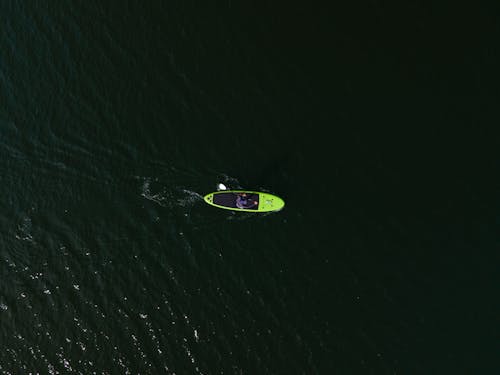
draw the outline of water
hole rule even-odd
[[[187,2],[148,2],[148,5],[88,1],[57,4],[4,2],[0,6],[0,373],[351,374],[353,373],[400,374],[488,370],[493,339],[486,318],[491,318],[493,269],[489,249],[494,240],[492,226],[484,221],[481,193],[473,181],[485,186],[484,175],[468,157],[460,156],[460,141],[493,146],[493,137],[454,132],[453,142],[441,156],[443,141],[452,142],[446,133],[380,132],[380,123],[418,125],[432,117],[446,123],[488,120],[497,116],[494,100],[371,98],[350,96],[384,81],[364,71],[358,75],[364,39],[337,31],[332,39],[340,41],[337,57],[322,52],[328,40],[324,23],[314,23],[314,12],[290,8],[288,13],[229,2],[218,7]],[[268,215],[238,214],[212,208],[201,201],[220,182],[232,187],[269,191],[283,196],[288,206],[282,212]],[[387,81],[389,89],[404,86],[405,71]],[[499,160],[483,146],[477,156],[484,160]],[[475,219],[469,225],[456,202]],[[484,351],[460,342],[484,342]],[[471,256],[472,249],[483,248],[482,259]],[[463,276],[480,270],[481,278]]]

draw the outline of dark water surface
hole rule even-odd
[[[495,344],[493,319],[498,310],[495,246],[498,251],[498,178],[498,141],[494,132],[473,130],[484,125],[498,124],[498,106],[491,78],[481,66],[492,66],[488,37],[475,44],[478,31],[463,39],[479,56],[464,63],[474,72],[466,76],[458,67],[446,68],[449,54],[459,51],[452,42],[447,54],[434,45],[419,51],[440,23],[431,23],[423,6],[399,10],[417,14],[411,24],[391,18],[381,6],[372,16],[346,8],[332,14],[290,7],[285,14],[276,6],[259,7],[230,2],[217,6],[192,2],[35,2],[3,1],[0,5],[0,373],[9,374],[46,373],[150,374],[490,374]],[[279,194],[288,204],[282,212],[269,215],[233,214],[204,205],[202,197],[219,183]],[[405,44],[389,37],[391,26],[404,26]],[[349,17],[369,22],[364,33],[348,24]],[[467,96],[449,96],[455,89],[469,91]],[[452,125],[452,131],[441,130],[440,124]],[[460,70],[461,84],[454,80]]]

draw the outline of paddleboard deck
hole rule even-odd
[[[285,205],[283,199],[271,194],[262,192],[239,190],[227,190],[210,193],[204,196],[205,202],[212,206],[224,209],[236,211],[255,212],[272,212],[281,210]]]

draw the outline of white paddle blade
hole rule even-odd
[[[227,190],[227,188],[223,183],[219,183],[217,186],[217,190],[219,191],[223,190]]]

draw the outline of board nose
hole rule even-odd
[[[284,201],[280,198],[276,196],[272,196],[267,194],[261,194],[260,201],[259,209],[263,210],[274,211],[272,210],[277,211],[281,210],[284,206]]]

